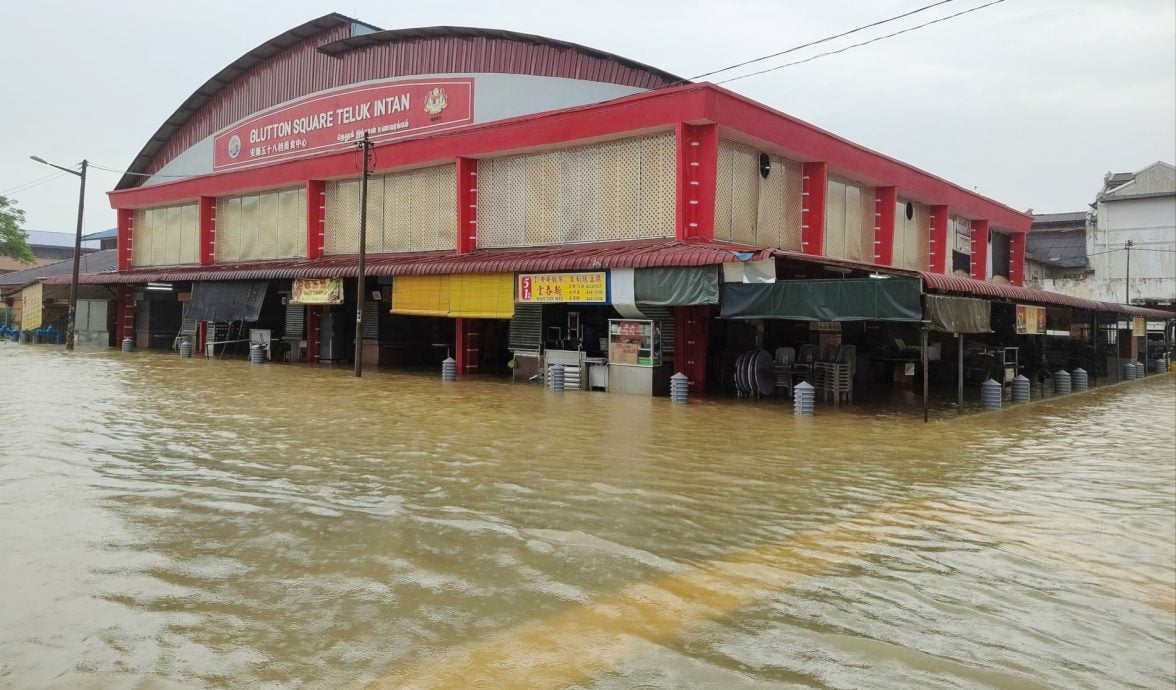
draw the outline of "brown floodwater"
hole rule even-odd
[[[851,406],[798,421],[779,403],[710,401],[675,407],[665,399],[545,391],[495,380],[443,384],[433,374],[371,373],[356,381],[345,368],[183,359],[173,354],[67,353],[55,348],[1,343],[0,368],[0,686],[18,688],[741,687],[1172,687],[1176,680],[1176,377],[1168,375],[989,414],[940,414],[927,425],[913,408],[890,412]]]

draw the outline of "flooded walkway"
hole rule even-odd
[[[868,415],[853,409],[797,421],[786,407],[724,401],[675,406],[662,399],[567,393],[491,380],[444,385],[433,376],[379,373],[355,381],[348,370],[196,360],[153,354],[79,353],[0,343],[0,688],[309,687],[913,687],[1171,687],[1176,678],[1176,378],[1168,375],[994,414],[946,417],[926,425],[914,414]]]

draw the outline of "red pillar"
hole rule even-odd
[[[306,306],[306,313],[307,363],[318,362],[320,353],[321,333],[321,307],[313,306]]]
[[[116,347],[121,348],[122,340],[126,337],[134,337],[135,301],[133,285],[118,285],[116,289]],[[120,246],[119,253],[121,257],[122,252],[120,239]]]
[[[476,250],[478,237],[477,224],[477,193],[478,189],[477,180],[477,159],[460,157],[456,159],[457,209],[457,225],[456,250],[458,254],[466,254]]]
[[[674,307],[675,329],[675,373],[680,372],[686,375],[690,381],[690,390],[693,395],[702,395],[706,392],[707,355],[710,315],[710,306],[691,306],[689,307]]]
[[[978,280],[987,280],[987,253],[989,241],[989,220],[974,220],[972,224],[971,253],[971,277]]]
[[[714,219],[718,156],[718,137],[717,126],[713,124],[693,125],[678,122],[675,129],[677,143],[676,214],[676,239],[681,241],[696,240],[711,241],[714,237]]]
[[[874,262],[883,265],[893,265],[897,198],[897,187],[876,187],[875,212],[875,227]]]
[[[119,271],[130,270],[132,262],[133,222],[134,213],[132,209],[125,209],[119,208],[117,212],[117,265]]]
[[[325,191],[326,183],[322,180],[308,180],[306,192],[307,214],[307,225],[306,229],[307,237],[307,259],[313,259],[322,258],[324,252],[325,218]],[[317,349],[314,357],[317,359]]]
[[[459,377],[478,373],[480,362],[481,336],[483,323],[478,319],[459,318],[454,318],[455,324],[455,353],[456,367]]]
[[[1010,235],[1010,240],[1009,279],[1011,284],[1018,286],[1023,286],[1024,280],[1024,267],[1026,243],[1027,234],[1023,232],[1015,232]]]
[[[198,212],[199,234],[199,265],[213,265],[215,257],[215,232],[216,198],[203,196],[199,198]]]
[[[930,228],[929,271],[935,273],[947,273],[947,260],[950,254],[948,242],[949,222],[950,217],[948,205],[932,205],[930,209]]]
[[[825,210],[828,176],[828,165],[824,162],[810,162],[803,164],[802,172],[803,178],[802,194],[803,198],[802,215],[802,236],[801,249],[803,253],[813,255],[823,255],[823,245],[825,225]]]

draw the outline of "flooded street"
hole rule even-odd
[[[91,353],[0,343],[0,686],[13,688],[560,687],[1172,687],[1176,676],[1176,380],[1168,375],[994,414],[948,416],[925,425],[915,412],[875,416],[853,408],[796,421],[787,406],[726,401],[673,406],[665,399],[546,391],[492,380],[443,385],[435,375],[372,373],[357,381],[347,369],[180,359],[177,355]]]

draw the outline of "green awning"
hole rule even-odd
[[[889,321],[920,322],[923,317],[921,299],[922,282],[918,279],[897,278],[879,279],[866,278],[837,280],[787,280],[769,284],[751,284],[729,283],[722,286],[721,318],[734,319],[781,319],[805,321]]]
[[[985,333],[990,332],[991,303],[980,299],[934,295],[926,295],[926,314],[933,330],[951,333]]]
[[[719,268],[715,266],[700,266],[696,267],[671,267],[637,268],[634,273],[634,294],[636,303],[663,306],[679,306],[712,305],[719,303]]]

